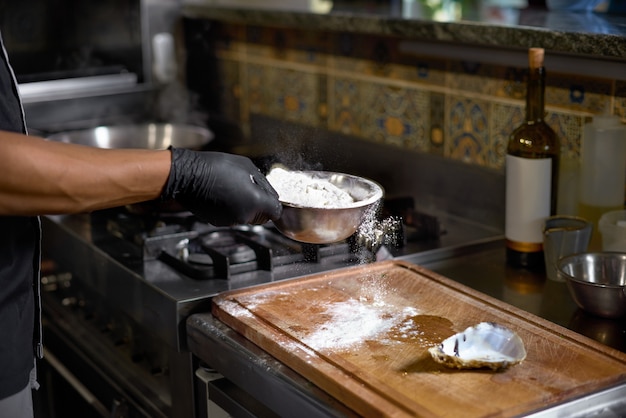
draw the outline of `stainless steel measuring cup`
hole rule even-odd
[[[593,229],[593,224],[585,219],[580,217],[563,215],[558,215],[547,218],[544,222],[543,231],[545,265],[547,276],[550,280],[564,281],[557,276],[558,261],[565,256],[587,251]]]

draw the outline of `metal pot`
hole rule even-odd
[[[48,136],[47,139],[60,142],[78,144],[102,148],[110,148],[166,149],[170,146],[198,150],[207,145],[213,138],[213,133],[208,129],[191,125],[147,123],[142,124],[107,126],[101,126],[91,129],[78,130],[62,132]],[[164,202],[155,200],[125,206],[128,211],[134,214],[144,215],[162,212],[179,212],[184,210],[176,201]]]
[[[164,149],[170,146],[192,149],[201,149],[213,139],[213,135],[211,131],[205,128],[189,125],[148,123],[142,124],[107,126],[101,126],[91,129],[78,130],[62,132],[48,136],[47,139],[61,142],[79,144],[102,148],[129,148],[152,149]]]

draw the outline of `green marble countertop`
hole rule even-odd
[[[348,32],[377,35],[390,35],[415,40],[431,42],[442,42],[494,48],[517,49],[539,46],[553,52],[582,56],[626,60],[626,15],[602,13],[540,10],[536,9],[492,6],[493,1],[480,0],[447,2],[449,7],[437,10],[425,6],[425,0],[354,1],[339,0],[265,0],[254,5],[253,0],[182,0],[182,16],[262,26],[289,27],[311,30]]]

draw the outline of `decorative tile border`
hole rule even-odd
[[[223,25],[215,45],[222,75],[224,112],[231,118],[237,115],[242,124],[246,125],[250,113],[256,113],[333,131],[414,151],[431,153],[489,168],[503,169],[507,135],[523,120],[525,103],[525,69],[484,63],[401,54],[398,49],[398,39],[392,37],[233,25]],[[548,72],[548,85],[546,91],[547,120],[560,136],[563,156],[570,159],[578,159],[585,121],[609,109],[626,118],[626,82]]]

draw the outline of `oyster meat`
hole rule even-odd
[[[526,352],[523,341],[515,332],[501,325],[490,322],[482,322],[446,339],[437,346],[431,347],[429,351],[434,360],[449,367],[461,369],[480,368],[489,368],[495,370],[503,369],[521,362],[526,358]]]

